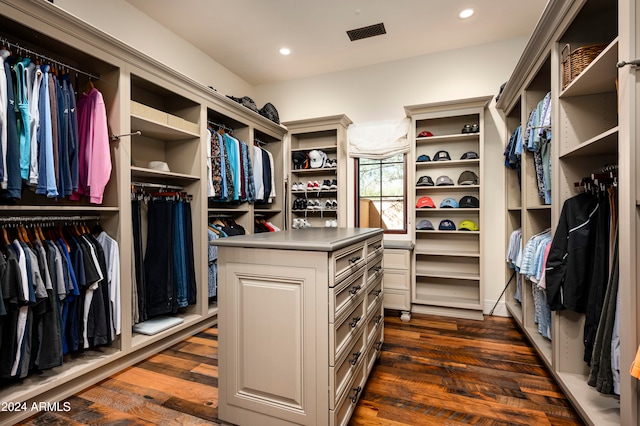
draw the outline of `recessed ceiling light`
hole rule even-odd
[[[459,18],[462,19],[466,19],[471,17],[474,13],[474,9],[470,8],[462,10],[459,14]]]
[[[291,52],[291,50],[290,49],[286,47],[281,47],[279,51],[280,54],[285,56],[290,54]]]

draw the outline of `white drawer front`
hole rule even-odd
[[[329,352],[331,366],[335,366],[337,361],[342,355],[348,347],[353,339],[357,336],[366,323],[365,300],[364,294],[358,300],[358,302],[352,311],[340,318],[336,323],[329,326],[330,330],[329,341],[330,345]]]
[[[410,262],[411,254],[410,250],[394,249],[390,249],[386,248],[384,252],[384,263],[386,268],[393,269],[403,269],[410,270]]]
[[[355,271],[357,271],[360,267],[366,263],[365,250],[364,242],[344,248],[334,253],[333,258],[333,269],[335,273],[335,278],[334,283],[329,285],[332,286],[336,285],[341,281],[351,275]]]
[[[384,274],[384,285],[385,289],[393,289],[404,290],[409,291],[410,287],[410,275],[408,271],[389,270],[391,269],[385,267]]]
[[[344,352],[336,367],[330,367],[330,409],[335,409],[338,402],[347,391],[346,386],[360,367],[365,356],[367,345],[365,333],[361,332],[352,342],[348,350]]]
[[[384,299],[384,307],[388,309],[403,310],[407,311],[411,309],[411,304],[410,295],[409,291],[385,288]]]
[[[358,298],[367,291],[365,283],[364,267],[358,270],[334,287],[329,289],[329,320],[332,324],[347,311],[352,309]]]

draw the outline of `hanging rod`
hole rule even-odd
[[[142,182],[131,182],[131,186],[133,187],[146,188],[158,188],[165,189],[182,190],[185,189],[181,186],[165,184],[158,183]]]
[[[262,140],[258,138],[254,138],[254,143],[257,143],[259,145],[266,145],[269,143],[262,141]]]
[[[138,135],[138,136],[142,135],[141,131],[135,131],[135,132],[124,134],[117,135],[113,135],[111,136],[111,140],[114,141],[120,140],[121,137],[125,137]]]
[[[82,215],[84,216],[14,216],[0,217],[0,222],[50,222],[54,221],[58,222],[63,221],[76,221],[99,220],[101,216],[88,216]]]
[[[17,43],[13,42],[9,40],[4,37],[0,37],[0,42],[1,42],[10,47],[12,47],[19,51],[28,53],[36,57],[44,60],[58,65],[62,68],[75,71],[77,73],[83,74],[91,79],[100,80],[99,76],[86,72],[74,67],[47,56],[40,53],[24,47]]]
[[[233,133],[234,129],[223,124],[214,122],[212,121],[207,121],[208,124],[222,129],[230,132]]]

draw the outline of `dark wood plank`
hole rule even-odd
[[[402,322],[393,312],[385,318],[385,339],[380,360],[376,363],[350,422],[351,426],[456,426],[471,425],[486,426],[531,425],[575,426],[583,423],[542,362],[512,319],[487,316],[484,322],[415,314],[409,323]],[[83,391],[68,400],[72,408],[69,412],[48,412],[34,416],[22,424],[35,426],[50,425],[110,424],[127,425],[166,424],[218,424],[218,329],[214,327],[203,331]]]

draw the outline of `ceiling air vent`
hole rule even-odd
[[[346,31],[351,41],[355,41],[380,35],[387,34],[383,23],[372,25],[360,28]]]

